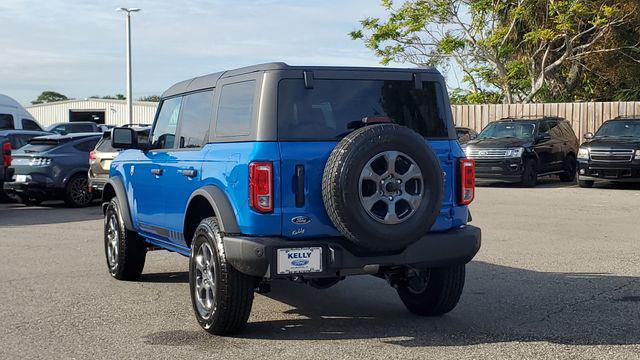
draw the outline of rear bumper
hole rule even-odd
[[[481,241],[481,229],[472,226],[463,227],[440,233],[429,233],[399,253],[387,255],[359,255],[350,249],[345,239],[335,238],[304,240],[289,240],[284,238],[232,236],[225,236],[223,241],[227,260],[240,272],[253,276],[272,278],[287,278],[298,275],[307,278],[322,278],[377,273],[380,268],[389,266],[410,265],[425,267],[439,267],[470,262],[480,249]],[[278,248],[303,248],[306,247],[322,247],[322,255],[323,271],[315,273],[295,274],[282,275],[277,273],[276,254]]]
[[[627,182],[640,182],[640,161],[634,161],[630,163],[623,164],[617,163],[597,163],[582,161],[578,161],[578,176],[579,180],[601,180]]]
[[[88,180],[89,186],[90,189],[94,191],[101,192],[106,184],[108,180],[108,176],[104,177],[103,176],[99,176],[93,177],[95,176],[90,175]]]
[[[46,199],[52,199],[57,198],[61,196],[61,189],[53,187],[49,184],[47,184],[36,182],[5,182],[3,185],[5,192],[19,196],[24,195],[36,195],[39,197]]]

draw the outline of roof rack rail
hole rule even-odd
[[[516,120],[533,119],[554,120],[564,120],[564,118],[560,116],[542,115],[521,115],[519,116],[510,116],[501,118],[498,120]]]

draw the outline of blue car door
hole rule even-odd
[[[212,115],[213,101],[213,89],[185,95],[182,102],[178,130],[176,137],[175,147],[167,151],[165,161],[162,162],[164,173],[161,180],[164,194],[164,209],[163,228],[167,230],[169,240],[177,245],[186,247],[186,243],[183,233],[184,217],[190,196],[196,190],[201,187],[202,166],[207,150],[205,146],[208,138]]]
[[[166,215],[163,180],[166,174],[165,164],[173,162],[171,151],[174,146],[175,136],[181,104],[181,96],[163,100],[160,107],[150,138],[150,149],[140,154],[137,161],[129,171],[132,179],[131,184],[135,198],[132,206],[135,210],[135,217],[138,228],[145,235],[163,238],[168,238],[169,234],[164,225]]]

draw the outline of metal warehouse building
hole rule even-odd
[[[127,116],[126,100],[97,99],[86,99],[84,100],[71,100],[40,104],[26,107],[26,110],[43,126],[48,126],[55,123],[63,122],[86,121],[92,121],[99,124],[116,125],[123,125],[128,123]],[[157,103],[153,102],[147,102],[133,101],[133,123],[140,124],[151,124],[155,114]]]

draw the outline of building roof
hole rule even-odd
[[[126,100],[109,99],[89,98],[84,99],[73,99],[53,102],[38,104],[31,105],[27,107],[27,109],[54,105],[74,103],[81,102],[100,102],[108,104],[126,104]],[[158,103],[156,102],[138,101],[132,101],[133,105],[137,105],[148,106],[156,107]]]
[[[255,72],[274,70],[333,70],[356,71],[373,71],[396,72],[421,72],[440,73],[434,68],[396,68],[374,67],[358,67],[336,66],[292,66],[282,62],[272,62],[229,70],[196,77],[179,82],[173,85],[162,94],[162,98],[184,93],[194,91],[215,87],[219,79],[234,76]]]

